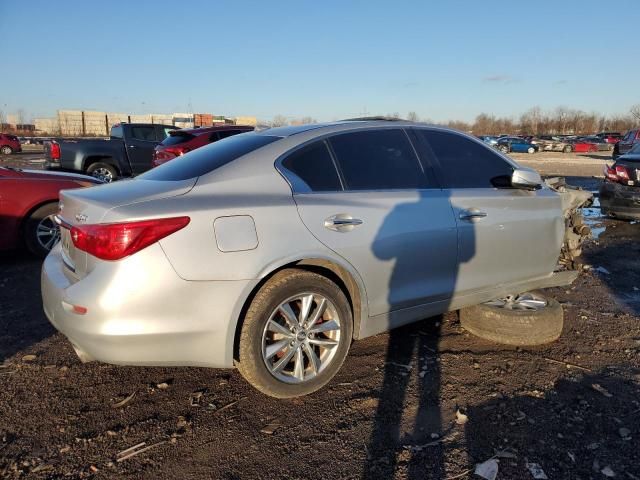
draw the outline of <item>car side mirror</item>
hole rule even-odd
[[[526,168],[518,168],[513,171],[511,178],[511,186],[514,188],[530,190],[535,190],[540,189],[542,185],[542,181],[541,177],[538,172],[534,170]]]

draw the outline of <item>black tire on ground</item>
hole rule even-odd
[[[526,346],[545,344],[555,341],[561,334],[563,326],[563,311],[561,305],[554,299],[545,297],[548,303],[546,307],[534,311],[530,310],[511,310],[482,304],[462,309],[459,311],[461,326],[474,335],[498,343],[511,345]]]
[[[38,227],[44,220],[49,228],[55,225],[51,218],[47,219],[58,212],[58,202],[52,202],[44,205],[35,210],[27,220],[24,226],[24,237],[25,243],[29,251],[34,255],[40,258],[44,258],[48,254],[50,250],[57,242],[58,237],[52,241],[51,245],[47,249],[38,239]],[[51,237],[42,237],[45,244]]]
[[[333,378],[343,364],[351,344],[353,325],[351,310],[348,301],[341,289],[329,279],[316,273],[298,269],[286,269],[277,273],[262,286],[253,299],[244,318],[240,333],[237,366],[238,370],[249,383],[264,394],[277,398],[290,398],[309,394],[321,388]],[[322,295],[335,306],[340,319],[341,329],[340,338],[335,355],[326,368],[314,377],[302,383],[286,383],[272,375],[265,364],[262,353],[262,337],[265,326],[271,314],[285,300],[302,293],[312,293]]]
[[[13,153],[13,149],[9,146],[7,145],[0,147],[0,153],[7,155],[11,154]]]
[[[86,174],[98,178],[108,183],[117,180],[118,176],[118,173],[115,167],[109,164],[101,162],[97,162],[90,165],[87,169]]]

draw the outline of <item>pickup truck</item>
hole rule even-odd
[[[123,177],[132,177],[145,172],[151,168],[152,157],[155,146],[167,137],[169,132],[178,129],[171,125],[137,123],[122,123],[112,126],[109,139],[59,139],[45,143],[45,167],[50,170],[58,170],[83,173],[100,179],[105,182],[110,182]]]

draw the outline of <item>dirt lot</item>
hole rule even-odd
[[[266,398],[247,385],[235,371],[188,368],[136,368],[80,363],[66,340],[51,328],[40,309],[39,263],[22,253],[0,256],[0,466],[1,478],[265,478],[351,478],[472,479],[475,464],[493,458],[499,459],[499,479],[534,479],[526,464],[539,464],[549,479],[640,479],[640,242],[640,225],[601,219],[592,211],[597,238],[589,242],[582,260],[589,266],[572,287],[549,290],[565,307],[565,329],[559,341],[543,347],[515,348],[496,345],[471,336],[461,329],[455,312],[356,343],[342,370],[326,389],[305,398],[285,401]],[[604,159],[544,154],[518,158],[547,174],[567,174],[587,188],[595,189]],[[152,448],[118,463],[118,453],[143,442]],[[466,424],[455,423],[457,409],[467,416]]]

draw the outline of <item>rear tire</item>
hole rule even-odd
[[[574,150],[573,149],[570,145],[567,145],[563,148],[563,152],[566,153],[570,153]]]
[[[352,318],[350,306],[345,295],[337,285],[322,275],[300,269],[286,269],[277,273],[263,285],[253,299],[244,319],[240,334],[237,367],[242,376],[253,386],[264,394],[278,398],[287,398],[307,395],[319,389],[329,382],[339,370],[347,355],[352,337]],[[301,317],[312,321],[315,311],[322,313],[314,327],[306,328],[305,322],[297,323]],[[303,298],[310,296],[312,300],[305,318]],[[288,317],[283,312],[288,308],[295,315]],[[313,333],[318,328],[325,328],[324,332]],[[324,309],[318,299],[325,299]]]
[[[34,255],[40,258],[44,258],[60,239],[60,233],[59,228],[52,218],[58,211],[58,202],[43,205],[33,212],[31,216],[26,220],[24,232],[24,237],[25,243],[29,251]]]
[[[536,152],[536,149],[533,147],[529,147],[527,151],[530,154],[532,154]]]
[[[544,344],[555,341],[561,334],[563,326],[563,311],[561,305],[554,299],[548,298],[538,292],[532,292],[534,297],[546,300],[546,305],[535,310],[516,310],[485,304],[477,305],[460,310],[460,320],[462,327],[474,335],[497,343],[521,346],[528,346]]]
[[[0,148],[0,153],[4,154],[5,155],[9,155],[13,153],[13,149],[9,146],[5,145]]]
[[[94,178],[98,178],[106,183],[110,183],[118,179],[118,173],[116,169],[112,165],[105,163],[97,162],[92,164],[88,167],[86,171],[87,175],[93,176]]]
[[[508,154],[509,152],[509,147],[505,145],[502,145],[498,147],[498,150],[505,154]]]

